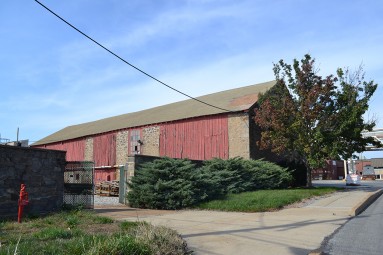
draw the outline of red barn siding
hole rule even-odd
[[[94,135],[93,142],[93,157],[95,164],[96,167],[101,166],[114,166],[116,163],[116,134],[114,133],[109,133],[107,134],[103,134],[95,136]]]
[[[94,179],[95,183],[99,183],[103,181],[109,181],[116,180],[116,168],[112,168],[108,169],[95,169],[94,174]]]
[[[42,148],[55,150],[59,150],[66,151],[66,160],[69,161],[82,161],[84,160],[85,148],[85,141],[86,140],[82,139],[80,140],[76,140],[61,142],[51,144],[35,146],[37,148]]]
[[[211,159],[215,157],[224,159],[228,159],[228,118],[226,114],[224,115],[203,117],[192,120],[184,120],[161,125],[160,130],[160,156],[166,156],[176,158],[185,158],[201,160]]]

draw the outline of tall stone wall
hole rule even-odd
[[[48,150],[32,148],[8,146],[0,145],[0,219],[7,218],[17,218],[19,193],[21,184],[24,183],[29,196],[29,205],[26,206],[24,212],[31,215],[39,215],[58,210],[60,209],[63,203],[64,177],[65,161],[65,152],[61,151]]]
[[[240,157],[246,159],[250,159],[250,149],[249,142],[250,144],[249,129],[249,118],[247,114],[230,114],[228,117],[228,126],[229,148],[229,158]]]
[[[116,165],[123,165],[127,162],[128,158],[129,150],[128,145],[129,147],[129,133],[126,129],[126,131],[121,131],[117,133],[116,140]]]
[[[160,127],[158,126],[151,126],[143,129],[143,153],[144,155],[155,156],[159,156],[159,151]]]
[[[93,161],[93,139],[94,138],[90,137],[86,139],[85,143],[85,147],[84,160],[87,161]]]

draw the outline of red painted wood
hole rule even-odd
[[[69,161],[82,161],[84,160],[85,148],[85,139],[77,139],[79,140],[74,140],[43,145],[35,146],[35,147],[55,150],[59,150],[66,151],[66,160]]]
[[[109,168],[105,169],[95,169],[94,174],[94,179],[95,183],[99,183],[103,181],[108,181],[116,180],[116,168]]]
[[[228,117],[226,113],[219,115],[202,117],[160,124],[160,139],[159,144],[160,156],[166,156],[176,158],[185,158],[203,160],[211,159],[215,157],[224,159],[228,158],[229,151],[228,146]],[[95,167],[106,166],[114,166],[116,163],[116,135],[117,131],[106,133],[93,136],[93,160],[95,163]],[[83,161],[85,152],[85,138],[80,139],[55,143],[46,145],[40,145],[35,147],[67,151],[67,161]],[[142,128],[133,128],[140,129],[140,137],[142,137]],[[125,141],[130,145],[129,140]],[[130,146],[128,152],[130,155]]]
[[[95,163],[95,167],[104,166],[114,166],[116,163],[116,134],[114,133],[107,133],[105,134],[97,135],[93,137],[93,159]]]
[[[194,119],[183,120],[175,122],[165,123],[160,126],[160,156],[166,156],[176,158],[185,158],[203,160],[210,159],[216,157],[226,159],[228,158],[228,118],[226,114],[215,116],[207,116]]]

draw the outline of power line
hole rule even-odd
[[[34,1],[36,2],[48,11],[68,25],[87,38],[108,52],[126,64],[127,64],[133,68],[154,80],[163,85],[189,98],[214,108],[225,111],[229,112],[233,112],[230,110],[228,110],[208,103],[200,100],[174,88],[158,79],[139,68],[132,64],[127,61],[98,42],[83,32],[73,25],[57,14],[43,4],[37,0]]]

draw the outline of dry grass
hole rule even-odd
[[[177,232],[171,229],[161,226],[154,226],[143,222],[138,224],[136,228],[133,228],[132,234],[133,234],[138,242],[149,246],[152,251],[155,251],[155,254],[168,255],[172,255],[191,254],[191,251],[188,251],[186,242],[182,238]]]

